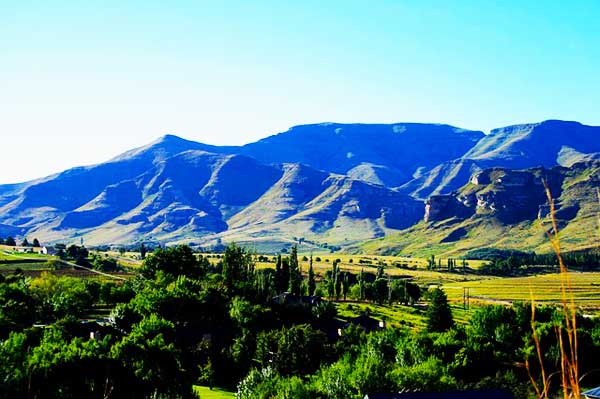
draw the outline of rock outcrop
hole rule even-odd
[[[474,208],[467,205],[463,202],[454,194],[450,194],[446,195],[439,195],[431,196],[425,203],[425,215],[424,220],[427,222],[439,221],[451,218],[465,218],[474,214],[475,212]]]
[[[566,168],[557,167],[552,169],[538,168],[517,171],[503,168],[486,169],[475,174],[470,178],[469,183],[460,190],[451,194],[431,196],[426,202],[424,221],[428,222],[437,221],[453,218],[465,218],[475,215],[489,215],[495,217],[505,223],[514,223],[526,220],[533,220],[543,215],[548,202],[546,187],[553,197],[560,197]]]

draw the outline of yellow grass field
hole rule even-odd
[[[326,271],[331,270],[333,261],[340,259],[339,267],[343,271],[347,271],[357,274],[362,271],[376,273],[379,265],[383,265],[385,273],[393,277],[403,277],[412,278],[422,285],[442,283],[478,279],[482,277],[468,273],[464,276],[459,268],[454,272],[427,270],[427,259],[391,256],[330,254],[313,256],[313,267],[317,276],[323,276]],[[256,268],[275,268],[275,262],[276,256],[268,255],[269,262],[259,261],[256,255]],[[303,274],[307,273],[309,266],[309,261],[304,259],[305,255],[299,254],[299,263]],[[484,262],[476,260],[467,260],[468,268],[475,269],[479,268]],[[220,261],[219,254],[204,254],[213,264]],[[446,265],[447,259],[442,259],[442,264]]]
[[[538,303],[559,303],[561,299],[561,275],[556,273],[523,277],[487,278],[475,281],[459,282],[443,284],[443,288],[452,302],[459,303],[463,302],[464,289],[468,289],[472,304],[483,303],[503,303],[507,304],[519,301],[531,301],[532,297]],[[587,311],[596,312],[600,311],[600,273],[590,272],[569,272],[569,277],[571,281],[571,290],[576,306]]]

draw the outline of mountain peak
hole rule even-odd
[[[218,153],[223,152],[217,147],[182,138],[172,134],[165,134],[154,141],[146,145],[129,151],[111,160],[114,161],[121,161],[127,159],[143,157],[148,157],[152,158],[156,161],[160,161],[180,153],[191,150],[198,150]]]
[[[182,143],[188,143],[192,142],[192,141],[185,139],[176,135],[168,133],[160,137],[156,140],[150,143],[150,146],[155,145],[166,145]]]

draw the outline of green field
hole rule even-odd
[[[386,321],[388,327],[396,327],[394,328],[405,327],[420,330],[425,327],[426,319],[424,310],[418,308],[396,304],[390,305],[379,305],[371,303],[345,302],[337,302],[338,316],[343,319],[348,319],[356,317],[364,313],[368,313],[372,317],[377,319]]]
[[[235,397],[234,393],[217,388],[213,388],[212,391],[209,387],[201,386],[193,386],[194,393],[195,393],[199,399],[230,399]]]

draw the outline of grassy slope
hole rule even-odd
[[[513,225],[506,225],[490,216],[479,215],[462,221],[449,219],[444,221],[432,223],[421,222],[399,233],[366,242],[354,249],[367,253],[394,254],[407,254],[426,257],[432,254],[440,254],[444,256],[459,256],[475,248],[490,247],[526,250],[539,252],[550,252],[551,248],[545,232],[551,227],[548,219],[526,221]],[[575,173],[570,173],[564,181],[562,194],[556,201],[566,206],[577,205],[581,208],[573,220],[560,222],[562,249],[568,251],[600,247],[600,233],[599,226],[600,204],[598,200],[598,182],[593,180],[593,176],[598,177],[600,173],[598,165]],[[458,229],[464,230],[467,234],[456,241],[442,242],[445,238]]]

